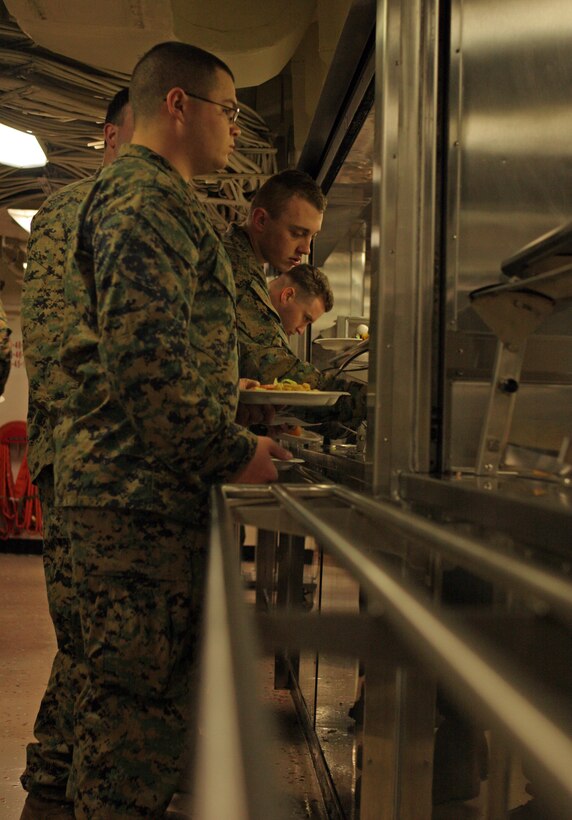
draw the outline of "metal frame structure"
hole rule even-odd
[[[374,178],[373,202],[371,346],[368,403],[368,460],[374,494],[388,497],[396,492],[397,476],[401,470],[429,472],[432,377],[432,344],[434,329],[436,226],[438,107],[438,60],[439,20],[437,0],[379,0],[377,13]]]
[[[266,788],[270,781],[258,768],[264,760],[264,734],[254,712],[252,670],[254,629],[248,630],[242,608],[237,556],[233,546],[233,520],[255,525],[271,516],[280,524],[280,533],[311,534],[363,587],[369,600],[368,612],[358,615],[313,615],[300,612],[300,572],[292,555],[287,559],[291,569],[279,609],[259,614],[259,628],[265,645],[294,657],[302,647],[331,647],[366,658],[372,697],[366,700],[361,820],[383,817],[404,820],[425,820],[431,814],[431,768],[435,683],[437,679],[455,701],[491,728],[493,739],[488,817],[495,820],[506,817],[506,748],[524,756],[555,817],[567,817],[572,799],[572,728],[567,697],[543,677],[550,656],[569,656],[569,642],[559,634],[557,623],[569,623],[572,615],[572,582],[546,568],[440,525],[389,502],[381,502],[337,485],[295,484],[266,487],[225,486],[214,490],[202,710],[204,740],[197,786],[203,796],[200,818],[222,817],[220,805],[211,806],[214,777],[221,777],[221,747],[225,746],[225,782],[234,817],[276,817],[276,805]],[[491,610],[485,615],[463,614],[440,607],[433,594],[407,567],[407,546],[423,547],[431,563],[450,558],[491,580],[521,605]],[[522,656],[512,656],[506,642],[508,624],[526,639]],[[373,530],[395,551],[403,550],[403,568],[386,561],[387,547],[370,544]],[[235,711],[230,739],[227,726],[220,737],[221,704],[232,704]],[[540,602],[556,626],[552,629],[536,616]],[[224,651],[229,674],[221,674],[213,659]],[[540,664],[527,663],[542,644],[544,655]],[[263,814],[269,804],[274,806],[274,814]],[[332,525],[333,510],[338,510],[338,520]],[[340,509],[344,506],[347,514],[347,527]],[[257,776],[247,776],[253,766]]]
[[[475,0],[353,0],[348,18],[358,22],[354,43],[350,25],[345,32],[299,165],[327,186],[341,166],[374,87],[375,133],[371,211],[371,295],[367,454],[365,462],[307,451],[308,483],[258,487],[225,487],[215,490],[211,574],[238,575],[230,518],[258,528],[256,616],[263,646],[276,652],[276,685],[290,687],[301,712],[307,708],[297,678],[302,649],[335,650],[366,661],[366,695],[360,820],[427,820],[430,815],[436,687],[442,687],[461,711],[491,729],[491,754],[487,820],[506,820],[511,755],[524,760],[551,818],[568,818],[572,801],[572,682],[570,540],[572,505],[570,478],[503,474],[502,459],[511,426],[524,428],[524,443],[535,442],[537,410],[559,431],[570,423],[570,329],[551,311],[556,302],[569,303],[569,286],[558,270],[553,278],[481,288],[496,280],[508,242],[537,235],[553,213],[568,215],[569,205],[559,181],[566,151],[544,150],[545,140],[528,146],[521,120],[530,128],[539,111],[554,111],[561,141],[566,142],[564,83],[549,82],[545,72],[569,68],[569,55],[557,24],[542,30],[543,39],[514,38],[510,15],[497,4],[487,23],[498,28],[497,49],[482,34],[480,3]],[[304,538],[308,535],[367,592],[368,610],[350,615],[302,612]],[[492,586],[492,602],[479,610],[442,603],[441,586],[446,565],[463,568]],[[248,726],[236,717],[238,757],[231,759],[236,805],[256,804],[259,779],[246,785],[245,748],[264,759],[264,739],[248,737]],[[211,624],[224,621],[224,645],[236,647],[250,640],[237,617],[221,617],[220,587],[210,593],[205,649],[221,639]],[[343,816],[309,720],[306,730],[331,817]],[[223,682],[228,700],[242,706],[245,688],[235,665]],[[552,20],[572,21],[565,0],[551,0]],[[535,19],[526,10],[522,31],[533,32]],[[203,764],[219,774],[219,761],[213,752]],[[326,477],[358,488],[360,492],[322,482]],[[545,400],[547,386],[559,389],[556,402]],[[242,591],[235,585],[230,591],[236,608]],[[533,332],[546,316],[546,336]],[[205,709],[213,698],[205,677]],[[375,13],[375,51],[370,43]],[[497,140],[489,138],[494,116]]]

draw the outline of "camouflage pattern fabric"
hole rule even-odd
[[[236,350],[235,289],[227,256],[194,191],[164,158],[139,145],[123,146],[120,156],[101,172],[80,212],[77,237],[66,268],[62,364],[79,382],[64,403],[62,420],[56,429],[56,498],[62,506],[128,508],[152,511],[203,529],[208,521],[208,490],[212,484],[230,479],[253,456],[257,438],[234,422],[238,395],[238,366]]]
[[[43,517],[43,559],[49,608],[56,635],[57,648],[50,676],[34,726],[35,742],[27,746],[26,768],[20,780],[27,791],[44,798],[64,800],[71,766],[73,743],[73,714],[75,701],[85,677],[78,631],[71,608],[72,584],[70,547],[60,510],[54,506],[53,462],[54,458],[53,430],[63,400],[75,383],[62,369],[59,362],[64,299],[63,276],[66,251],[71,242],[79,205],[85,198],[94,181],[93,177],[72,184],[52,194],[34,217],[28,247],[28,262],[24,278],[21,313],[25,360],[29,386],[27,457],[31,475],[39,490]]]
[[[5,386],[10,372],[11,360],[11,348],[9,339],[11,332],[8,326],[6,314],[4,307],[0,300],[0,396],[4,392]]]
[[[66,266],[62,364],[77,382],[63,405],[61,422],[56,426],[56,498],[65,506],[71,545],[74,587],[88,677],[76,704],[74,759],[68,789],[78,818],[160,817],[177,786],[188,755],[185,737],[194,696],[192,675],[202,602],[209,486],[230,477],[252,457],[257,438],[234,422],[237,400],[237,366],[234,285],[227,256],[193,191],[167,161],[142,146],[129,146],[101,173],[80,211],[77,232]]]
[[[323,390],[349,392],[350,396],[340,398],[334,406],[296,412],[309,420],[331,424],[322,431],[333,437],[339,435],[340,430],[338,422],[355,430],[367,416],[366,405],[367,385],[347,380],[344,376],[319,371],[310,363],[301,361],[290,348],[279,315],[272,305],[263,265],[257,261],[245,228],[233,224],[222,239],[232,264],[237,294],[237,326],[239,349],[239,368],[241,377],[257,379],[263,383],[270,383],[275,379],[290,378],[299,382],[307,382],[313,387]]]
[[[75,597],[81,623],[88,677],[77,702],[74,760],[70,789],[75,795],[75,816],[81,820],[106,820],[142,817],[161,818],[180,780],[188,754],[187,726],[193,726],[196,683],[195,667],[202,612],[207,535],[193,534],[185,524],[148,513],[124,510],[70,509],[65,511],[72,548]]]
[[[34,727],[35,742],[27,745],[27,766],[20,780],[26,791],[47,799],[64,800],[71,767],[74,738],[74,708],[76,699],[85,681],[85,671],[79,625],[73,603],[71,560],[70,547],[60,510],[54,506],[54,485],[52,468],[43,469],[36,480],[42,504],[43,522],[43,558],[49,609],[56,633],[57,649],[46,691],[42,699]]]
[[[263,383],[270,383],[277,379],[289,378],[299,382],[307,382],[313,387],[322,388],[324,381],[320,372],[312,365],[299,359],[291,349],[279,315],[272,305],[263,265],[257,261],[246,230],[238,225],[232,225],[223,240],[232,265],[237,295],[237,326],[239,350],[239,371],[241,377],[256,379]]]
[[[21,314],[26,370],[29,384],[28,429],[28,464],[33,481],[44,467],[52,467],[54,458],[53,429],[58,418],[62,402],[75,383],[62,369],[59,362],[59,351],[62,334],[62,319],[64,302],[63,275],[66,252],[70,244],[79,206],[93,185],[94,176],[71,184],[57,191],[48,198],[33,219],[27,253],[27,266],[23,282]]]

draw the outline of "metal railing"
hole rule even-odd
[[[351,643],[351,634],[366,633],[360,652],[369,644],[386,647],[388,663],[400,666],[413,662],[432,674],[458,704],[489,726],[509,749],[522,756],[556,817],[569,817],[572,804],[572,725],[552,717],[556,713],[570,716],[570,698],[547,695],[541,682],[476,630],[467,619],[458,618],[434,603],[424,590],[357,544],[356,540],[331,526],[327,500],[337,507],[345,503],[348,510],[373,522],[442,556],[455,561],[508,590],[540,601],[556,615],[569,619],[572,612],[572,583],[551,572],[508,554],[502,554],[485,543],[457,533],[389,503],[377,501],[335,485],[276,485],[269,487],[225,487],[214,490],[211,547],[203,681],[202,717],[205,733],[198,784],[205,796],[198,817],[212,819],[227,816],[209,795],[214,776],[220,783],[223,748],[225,790],[236,817],[277,817],[269,776],[259,774],[264,755],[264,729],[252,697],[255,636],[240,603],[241,596],[237,556],[233,550],[232,507],[240,511],[244,521],[256,509],[274,510],[282,528],[311,535],[362,585],[370,604],[377,605],[384,615],[338,616],[333,631],[330,617],[293,614],[266,618],[265,639],[272,644],[272,629],[276,631],[275,646],[331,645],[338,633],[341,652]],[[423,816],[423,811],[408,813],[394,796],[399,784],[388,791],[383,817],[407,820]],[[233,715],[231,744],[226,729],[224,740],[217,737],[223,703]],[[503,818],[507,802],[502,796],[489,803],[489,819]],[[362,817],[376,816],[362,803]],[[375,633],[384,640],[371,641]],[[257,776],[248,777],[252,766]]]
[[[244,605],[237,553],[233,549],[235,538],[232,520],[221,491],[213,494],[212,519],[203,647],[199,712],[199,730],[194,788],[194,817],[210,820],[229,818],[236,820],[280,820],[284,815],[277,793],[268,757],[269,735],[262,716],[258,698],[257,657],[254,625]]]

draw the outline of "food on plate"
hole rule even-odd
[[[260,385],[254,388],[256,390],[294,391],[313,392],[321,392],[316,390],[315,390],[307,383],[298,383],[290,379],[285,379],[281,380],[275,379],[272,384]]]
[[[330,406],[336,403],[340,396],[348,395],[344,392],[324,391],[312,388],[307,384],[299,384],[292,381],[288,382],[284,381],[277,381],[273,384],[240,391],[240,401],[245,404],[266,404],[288,406]]]
[[[287,428],[279,432],[278,436],[280,440],[290,444],[294,445],[295,444],[304,447],[311,445],[321,444],[324,438],[319,434],[301,427],[288,426]]]

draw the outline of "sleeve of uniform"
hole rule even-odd
[[[0,396],[4,391],[10,371],[11,361],[11,347],[9,338],[11,332],[8,326],[7,319],[4,307],[0,300]]]
[[[41,283],[45,277],[46,269],[38,249],[44,236],[45,222],[41,208],[32,220],[31,231],[27,247],[27,262],[22,291],[21,310],[21,321],[27,374],[30,379],[30,371],[36,371],[37,343],[41,335],[41,329],[34,312],[39,298]]]
[[[49,395],[55,388],[54,370],[57,360],[57,343],[52,345],[50,340],[58,334],[54,329],[60,323],[63,310],[63,285],[59,287],[58,298],[54,297],[54,278],[61,279],[63,265],[66,236],[64,225],[57,225],[58,237],[54,240],[51,213],[51,209],[45,204],[33,218],[27,249],[27,265],[23,284],[21,306],[21,319],[25,361],[29,385],[30,401],[34,407],[49,416]]]
[[[244,334],[239,330],[239,365],[241,377],[257,379],[266,385],[277,379],[281,380],[287,378],[300,383],[306,382],[315,388],[321,388],[323,380],[321,373],[312,365],[299,359],[291,349],[282,344],[262,346]]]
[[[247,288],[240,294],[237,306],[237,325],[239,349],[239,368],[241,377],[257,379],[263,383],[269,383],[276,379],[289,378],[299,382],[307,382],[313,387],[321,387],[322,375],[314,366],[299,359],[283,339],[283,332],[278,324],[278,320],[274,313],[270,311],[252,288]]]
[[[256,438],[233,421],[236,398],[236,381],[226,378],[224,364],[235,352],[228,349],[228,328],[234,325],[234,299],[214,273],[206,284],[203,271],[198,269],[199,253],[180,214],[163,203],[159,213],[149,204],[135,207],[132,201],[130,209],[108,213],[96,226],[93,234],[97,292],[101,295],[97,307],[101,358],[111,385],[133,427],[146,446],[175,470],[195,470],[209,480],[227,480],[252,457],[256,446]],[[201,298],[195,299],[200,286]]]

